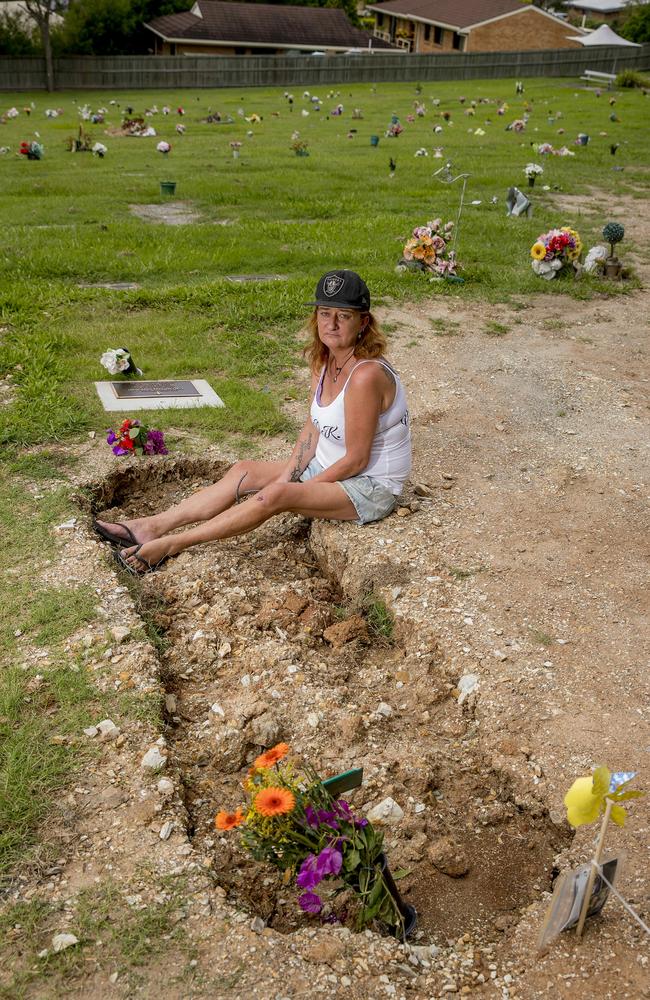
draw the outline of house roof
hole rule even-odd
[[[625,9],[627,5],[627,0],[566,0],[565,7],[572,8],[587,12],[592,11],[599,14],[612,13],[621,11]]]
[[[530,5],[524,6],[520,0],[387,0],[387,2],[366,5],[369,10],[406,17],[427,23],[436,24],[458,28],[465,28],[525,9],[530,9]]]
[[[224,0],[198,0],[190,11],[163,16],[148,22],[145,26],[166,40],[180,42],[211,43],[215,42],[264,46],[283,46],[310,49],[333,49],[367,48],[372,37],[372,48],[394,48],[390,44],[374,38],[368,33],[351,25],[342,9],[287,6],[267,4],[228,2]]]

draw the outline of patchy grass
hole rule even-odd
[[[364,597],[361,603],[361,609],[366,618],[370,634],[375,639],[389,643],[393,641],[394,635],[394,619],[384,601],[373,592]]]
[[[484,333],[490,337],[502,337],[509,333],[509,328],[507,325],[494,321],[487,321],[484,327]]]
[[[543,647],[549,647],[553,645],[555,641],[553,637],[542,629],[536,628],[532,628],[530,631],[530,637],[532,642]]]
[[[461,324],[457,321],[435,317],[430,319],[434,336],[442,337],[447,336],[456,336],[460,334],[461,330]]]

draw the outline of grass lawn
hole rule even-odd
[[[324,104],[318,113],[297,89],[292,112],[281,90],[1,95],[0,114],[16,105],[21,115],[0,125],[0,165],[3,230],[0,281],[0,377],[6,380],[12,402],[0,407],[0,602],[6,611],[0,640],[0,805],[0,871],[10,872],[34,843],[44,810],[68,775],[75,750],[51,737],[78,733],[97,695],[62,651],[64,640],[93,613],[92,594],[55,592],[34,583],[53,548],[51,527],[71,511],[63,467],[47,446],[110,426],[91,383],[105,375],[98,358],[109,347],[128,346],[148,378],[198,375],[209,379],[227,404],[225,409],[157,413],[156,426],[192,429],[213,443],[233,434],[249,449],[264,435],[290,431],[281,403],[296,394],[294,376],[299,360],[299,330],[317,278],[330,267],[349,266],[366,276],[375,300],[431,298],[432,336],[437,336],[436,295],[502,300],[535,291],[589,297],[598,286],[594,280],[543,282],[530,269],[529,249],[537,234],[554,225],[576,225],[588,246],[599,237],[598,226],[579,218],[558,217],[541,185],[570,194],[586,193],[591,186],[640,198],[647,196],[647,102],[640,91],[618,91],[615,106],[572,80],[527,80],[525,97],[515,98],[514,81],[426,84],[421,95],[427,115],[408,124],[416,96],[414,84],[345,87],[334,97],[315,87]],[[435,217],[456,218],[461,186],[441,184],[432,173],[448,159],[469,178],[458,249],[465,285],[431,284],[418,275],[394,273],[403,241],[413,227]],[[132,215],[130,205],[161,204],[160,181],[177,181],[176,199],[187,203],[199,218],[187,226],[154,225]],[[508,186],[527,184],[522,170],[528,161],[540,162],[545,170],[534,191],[535,219],[507,219],[503,203]],[[67,152],[66,139],[77,134],[82,104],[108,108],[106,125],[84,124],[94,139],[109,147],[105,159]],[[167,103],[175,113],[150,118],[156,138],[106,137],[105,127],[121,123],[121,108],[132,104],[135,113]],[[44,686],[20,660],[23,639],[46,646],[53,666]],[[19,144],[40,134],[46,157],[34,163],[17,154]],[[575,157],[539,157],[530,146],[543,140],[570,147]],[[294,129],[309,143],[310,157],[297,158],[289,147]],[[533,109],[525,132],[505,131],[505,124],[523,115],[525,101]],[[81,286],[105,281],[138,283],[137,291],[116,291]],[[396,140],[383,137],[392,113],[398,113],[406,130]],[[276,282],[232,283],[228,275],[282,275]],[[43,501],[27,489],[41,478],[56,483]],[[233,124],[202,124],[209,110],[233,117]],[[173,143],[167,158],[155,150],[160,138]],[[579,131],[591,134],[589,146],[573,145]],[[263,117],[260,123],[246,123],[239,110]],[[64,109],[60,118],[45,118],[47,107]],[[488,334],[499,337],[508,331],[493,322]],[[239,159],[233,159],[229,143],[242,142]],[[467,116],[471,100],[490,99]],[[497,116],[497,100],[510,104],[504,116]],[[395,177],[388,176],[390,156],[398,162]],[[362,108],[363,120],[351,120],[352,108]],[[328,116],[340,100],[344,116]],[[612,141],[622,143],[615,158],[609,152]],[[372,133],[381,136],[378,148],[370,147]],[[433,158],[433,147],[443,147],[443,158]],[[428,149],[429,157],[414,156],[420,146]],[[439,115],[451,111],[449,125]]]

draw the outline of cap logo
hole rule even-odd
[[[340,290],[344,284],[345,279],[339,275],[331,275],[326,277],[323,286],[324,294],[329,297],[335,296]]]

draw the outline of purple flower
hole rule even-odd
[[[296,881],[298,886],[304,889],[312,889],[322,881],[323,875],[319,869],[318,865],[318,861],[315,855],[309,854],[302,863]]]
[[[335,847],[329,846],[322,850],[316,859],[317,870],[320,874],[321,878],[328,875],[338,875],[342,866],[342,855]]]
[[[336,813],[325,810],[314,810],[312,806],[308,805],[305,809],[305,817],[308,825],[312,828],[316,829],[321,825],[327,825],[334,829],[338,829],[338,823],[336,819]]]
[[[119,445],[115,445],[112,449],[113,453],[118,456],[124,455],[128,454],[128,450],[123,448]]]
[[[106,440],[109,445],[113,445],[117,438],[117,437],[112,429],[108,429]]]
[[[163,432],[158,430],[149,430],[147,433],[147,438],[144,447],[144,452],[147,454],[159,454],[164,455],[169,453],[165,445]]]
[[[300,896],[298,901],[301,908],[304,912],[314,914],[320,913],[323,904],[321,898],[316,894],[312,892],[305,892]]]

